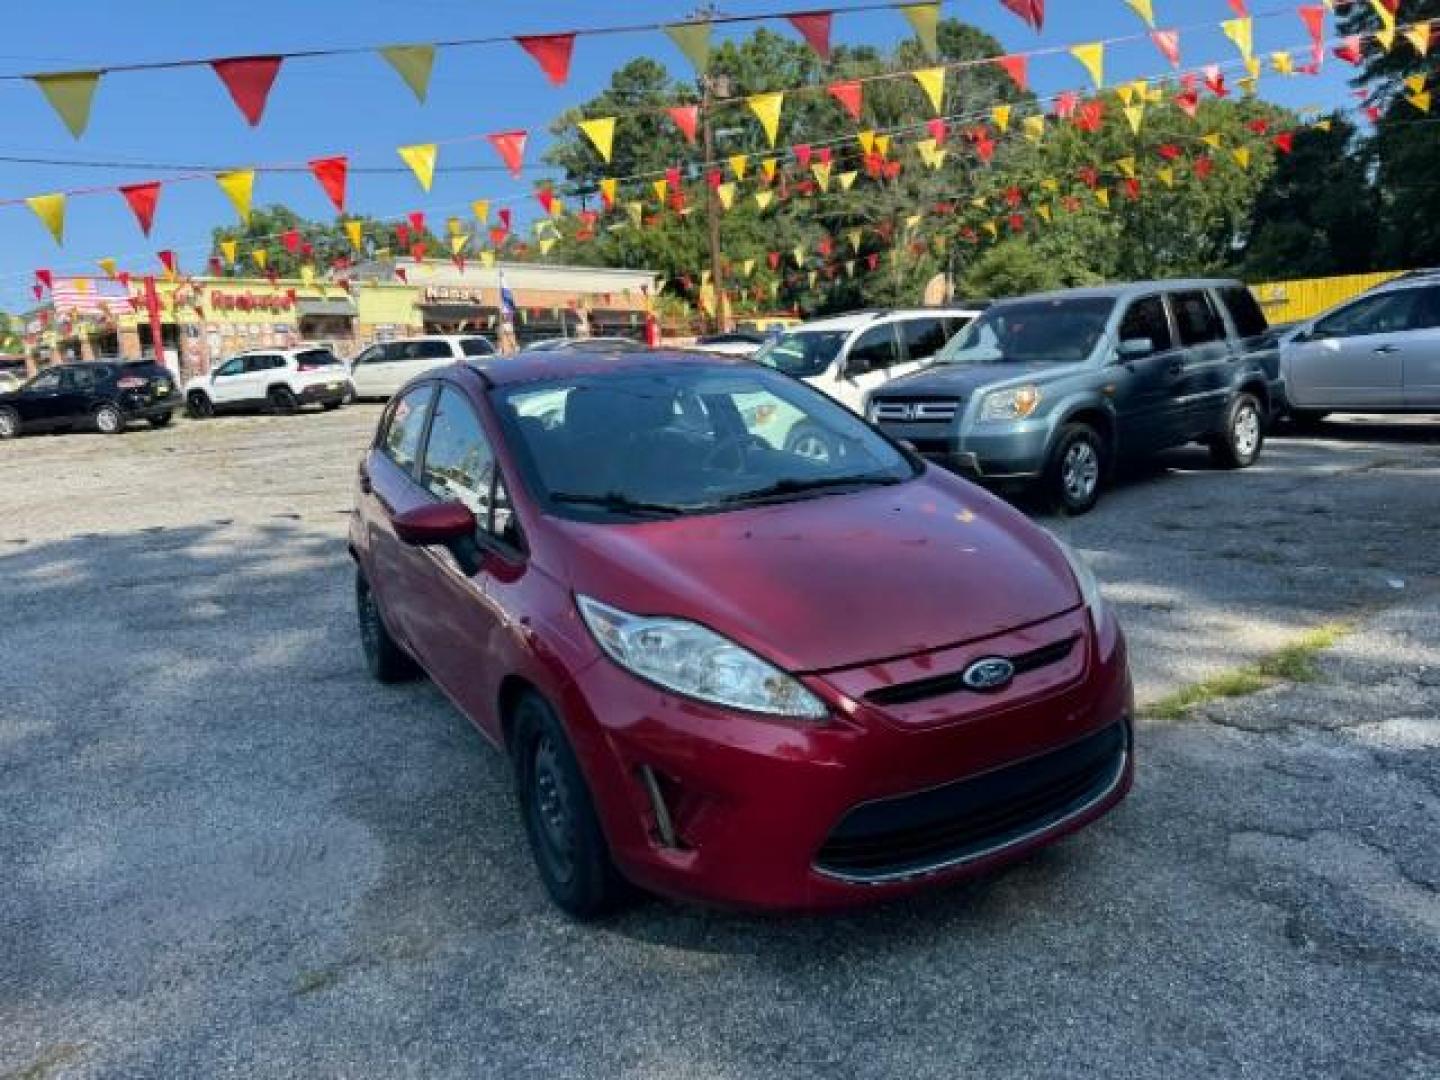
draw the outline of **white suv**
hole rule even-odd
[[[278,413],[292,413],[307,404],[319,404],[326,411],[338,408],[352,393],[348,376],[343,365],[327,347],[293,349],[259,349],[242,353],[227,359],[207,375],[195,377],[186,383],[184,393],[187,410],[192,418],[207,418],[219,412],[266,409]]]
[[[389,398],[413,377],[436,367],[463,360],[498,355],[490,341],[480,335],[434,335],[375,344],[358,354],[350,363],[350,374],[357,398]]]

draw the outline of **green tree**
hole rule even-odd
[[[398,254],[408,254],[408,247],[400,246],[395,225],[371,218],[351,215],[328,222],[305,218],[283,205],[276,204],[254,209],[247,225],[216,227],[212,233],[212,241],[218,253],[222,241],[237,241],[239,253],[235,265],[226,269],[226,276],[248,277],[258,273],[250,252],[261,248],[267,252],[267,268],[282,277],[296,277],[307,262],[321,270],[326,270],[339,258],[366,257],[366,252],[356,252],[345,231],[344,221],[363,221],[369,254],[387,246]],[[424,243],[429,254],[444,257],[448,252],[431,230],[427,220],[425,230],[417,236],[407,224],[411,243]],[[281,237],[292,228],[313,248],[308,258],[301,252],[291,252]]]

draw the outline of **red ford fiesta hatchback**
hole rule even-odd
[[[561,908],[583,917],[614,903],[629,882],[663,893],[758,908],[820,908],[877,899],[991,868],[1098,818],[1124,797],[1132,779],[1131,692],[1123,637],[1086,567],[1045,532],[976,486],[923,464],[823,395],[768,368],[654,353],[630,356],[546,355],[433,371],[395,397],[360,468],[350,540],[364,653],[375,676],[388,682],[423,669],[513,762],[522,818],[544,885]]]

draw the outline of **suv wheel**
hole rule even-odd
[[[522,696],[515,707],[512,744],[517,794],[524,827],[544,887],[557,906],[577,919],[589,919],[619,904],[628,888],[613,864],[590,793],[566,733],[556,714],[543,699],[533,693]]]
[[[173,413],[169,412],[166,412],[153,415],[149,418],[149,422],[153,428],[159,429],[168,426],[171,422],[173,418]]]
[[[186,405],[187,413],[192,419],[207,419],[214,417],[214,406],[207,394],[199,391],[193,391],[187,397]]]
[[[835,455],[833,443],[827,435],[814,425],[802,422],[791,429],[785,440],[785,451],[823,463],[831,462]]]
[[[0,409],[0,439],[9,439],[17,437],[20,433],[21,426],[18,414],[13,408],[5,407]]]
[[[1264,442],[1264,426],[1260,402],[1250,393],[1241,393],[1233,400],[1227,413],[1225,430],[1209,441],[1212,459],[1221,467],[1235,469],[1248,467],[1258,459]]]
[[[399,682],[415,678],[419,673],[418,666],[393,638],[386,627],[376,598],[363,574],[357,570],[355,578],[356,605],[361,642],[368,669],[376,680],[383,683]]]
[[[295,413],[299,407],[299,402],[295,394],[290,388],[283,386],[277,386],[271,388],[267,396],[270,408],[273,413],[280,415],[289,415]]]
[[[1092,509],[1099,499],[1101,481],[1105,471],[1104,447],[1098,433],[1086,423],[1072,423],[1062,427],[1051,455],[1042,482],[1046,493],[1056,509],[1069,515],[1081,515]]]
[[[123,414],[117,406],[106,403],[97,408],[93,417],[95,428],[100,434],[113,435],[122,433],[125,429],[125,419]]]

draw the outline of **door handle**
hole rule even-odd
[[[1390,354],[1398,351],[1399,347],[1392,344],[1388,344],[1377,347],[1373,350],[1375,354]]]

